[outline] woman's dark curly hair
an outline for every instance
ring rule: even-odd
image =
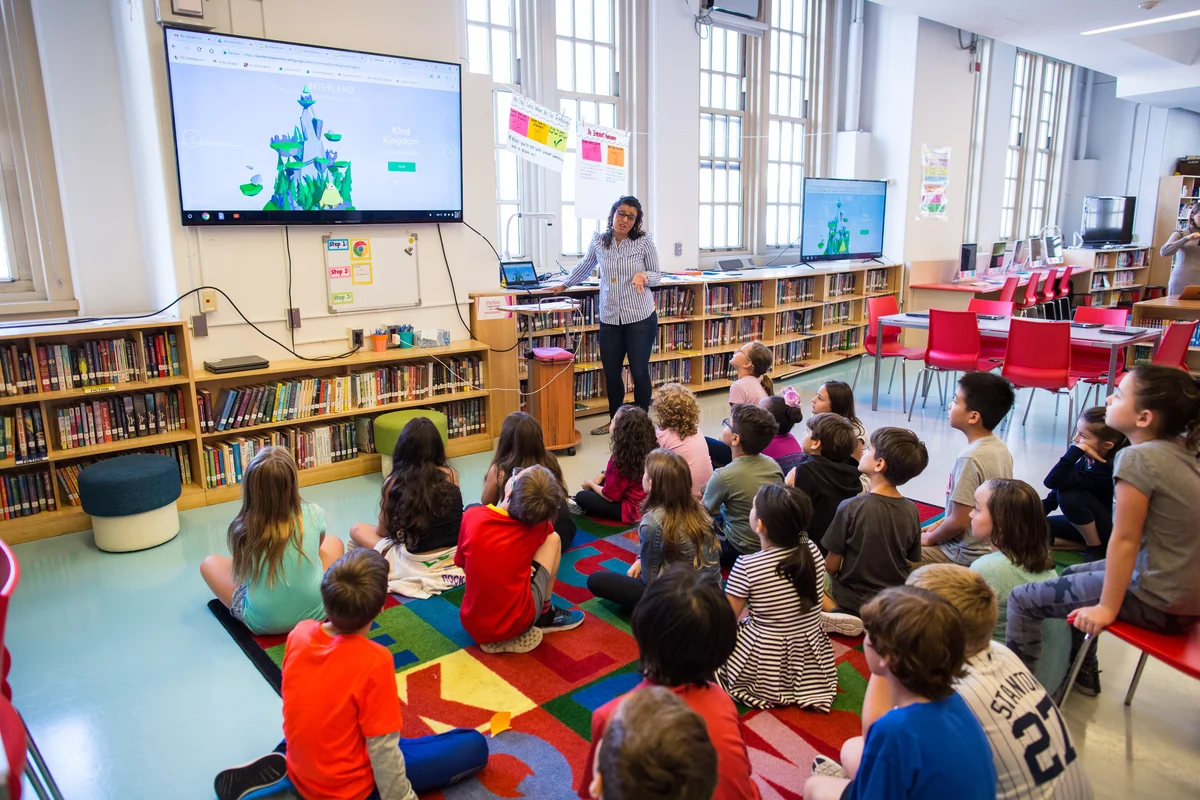
[[[408,422],[402,430],[393,452],[393,468],[383,485],[380,524],[380,533],[414,552],[432,519],[447,514],[456,503],[461,505],[461,495],[444,468],[449,466],[440,434],[433,422],[424,417],[417,417]]]
[[[655,427],[648,414],[641,407],[627,404],[620,407],[612,423],[610,448],[612,460],[620,473],[629,480],[641,480],[644,471],[645,461],[649,453],[657,448],[656,432]]]
[[[636,219],[628,235],[629,240],[635,240],[646,234],[643,225],[644,214],[642,206],[639,200],[633,196],[622,196],[612,206],[609,212],[606,231],[601,236],[601,241],[605,248],[610,248],[614,245],[613,219],[618,209],[622,206],[629,206],[636,210]]]

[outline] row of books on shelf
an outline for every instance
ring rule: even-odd
[[[773,346],[774,365],[795,365],[812,358],[813,339],[807,339]]]
[[[776,314],[775,336],[783,335],[807,333],[811,332],[815,323],[815,308],[809,308],[784,312]]]
[[[0,348],[0,394],[8,396],[15,396],[36,393],[38,384],[32,358],[28,352],[20,349],[14,345]]]
[[[861,346],[862,327],[828,334],[822,337],[822,349],[827,352],[838,351],[847,351],[856,349]]]
[[[780,279],[777,283],[777,303],[782,304],[800,302],[811,302],[815,300],[816,277],[804,277],[802,278],[794,278]]]
[[[436,362],[390,365],[345,376],[299,379],[217,390],[215,398],[211,390],[202,389],[198,394],[201,431],[207,433],[235,429],[270,422],[290,421],[407,401],[419,400],[483,388],[482,361],[476,357],[448,358],[444,363]]]
[[[472,398],[439,404],[438,408],[447,416],[448,424],[448,437],[452,439],[479,434],[487,431],[487,418],[486,414],[487,398]]]
[[[357,457],[357,420],[347,420],[320,425],[279,429],[204,445],[202,450],[204,485],[209,489],[242,483],[245,469],[256,453],[269,446],[279,446],[289,450],[299,470],[303,470],[323,466]]]
[[[864,281],[866,292],[871,293],[885,292],[889,290],[888,281],[888,268],[876,268],[866,270]]]
[[[737,377],[727,354],[704,355],[703,370],[703,383],[726,378],[732,381]]]
[[[48,456],[46,435],[40,409],[36,407],[16,407],[3,413],[0,428],[0,452],[3,458],[13,458],[19,464],[46,460]]]
[[[59,447],[64,450],[116,441],[120,441],[186,429],[186,399],[182,388],[120,396],[107,396],[55,409]]]
[[[1145,266],[1149,250],[1143,249],[1100,254],[1097,259],[1097,266],[1107,269],[1137,267]]]
[[[1132,270],[1119,270],[1114,272],[1108,273],[1099,272],[1094,274],[1091,289],[1094,291],[1120,288],[1134,285],[1137,283],[1136,272]]]
[[[674,361],[653,362],[649,365],[651,382],[652,387],[657,388],[668,383],[678,383],[687,384],[691,382],[691,365],[689,360],[672,360]],[[626,393],[633,392],[633,384],[631,374],[627,365],[622,372]]]
[[[838,297],[853,294],[855,290],[857,277],[857,273],[836,273],[827,276],[828,297]]]
[[[840,301],[842,302],[830,303],[825,304],[823,314],[823,323],[845,323],[849,322],[851,315],[851,301]]]
[[[708,347],[742,343],[762,338],[765,331],[765,320],[763,316],[730,318],[715,320],[705,320],[704,325],[704,346]]]
[[[694,308],[695,292],[693,288],[675,287],[664,287],[653,290],[656,311],[659,317],[677,317],[690,316],[694,314]]]
[[[657,338],[652,346],[652,354],[658,354],[692,349],[692,323],[685,322],[668,324],[659,326]]]
[[[110,340],[89,340],[73,345],[63,343],[38,345],[36,350],[41,379],[40,387],[43,392],[55,391],[92,386],[114,384],[139,380],[140,372],[138,368],[136,346],[132,339],[114,339]]]
[[[595,370],[591,371],[575,373],[574,396],[576,400],[582,400],[602,397],[604,393],[605,376],[603,370]]]
[[[60,489],[60,495],[66,505],[76,507],[81,505],[78,480],[79,474],[87,467],[102,459],[87,459],[56,466],[55,471]],[[186,486],[193,482],[193,476],[191,462],[186,445],[179,444],[160,447],[142,449],[125,452],[119,455],[128,455],[134,453],[150,453],[166,456],[175,460],[179,468],[181,483]]]
[[[57,506],[54,496],[49,469],[40,470],[0,475],[0,518],[7,520],[35,515],[47,511],[55,511]]]
[[[743,310],[764,307],[765,303],[763,288],[763,282],[758,281],[722,285],[706,286],[705,291],[705,307],[707,313],[719,313],[736,310]]]
[[[568,317],[575,312],[557,313],[516,314],[518,335],[527,335],[531,330],[535,333],[545,330],[563,328],[569,323],[576,327],[582,324]],[[522,298],[517,301],[519,305],[537,305],[539,298]]]

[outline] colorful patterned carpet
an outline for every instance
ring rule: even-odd
[[[459,622],[460,589],[426,600],[391,599],[372,625],[370,637],[393,652],[407,738],[460,727],[478,728],[486,733],[496,712],[510,712],[512,728],[491,738],[489,765],[475,777],[427,798],[572,798],[589,748],[591,711],[639,682],[636,645],[630,631],[628,615],[587,592],[585,576],[602,568],[625,570],[638,551],[636,532],[577,517],[579,532],[571,550],[564,554],[555,591],[560,604],[576,604],[586,612],[585,623],[575,631],[549,636],[531,654],[486,655],[474,643]],[[860,732],[860,712],[868,674],[860,640],[833,637],[840,690],[829,715],[789,708],[765,711],[740,708],[752,767],[764,798],[800,798],[799,789],[815,754],[836,756],[844,740]],[[254,637],[216,601],[211,602],[213,612],[278,692],[285,636]],[[942,509],[917,502],[923,521],[939,516]]]

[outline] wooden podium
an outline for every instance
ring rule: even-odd
[[[541,423],[546,449],[553,451],[564,451],[571,456],[583,437],[575,428],[574,359],[555,362],[543,362],[533,356],[533,324],[527,326],[529,333],[529,356],[527,360],[529,379],[527,405],[530,414]],[[541,301],[536,304],[518,304],[501,306],[497,308],[526,316],[560,315],[565,318],[564,328],[569,340],[571,316],[578,311],[578,300],[564,298]]]

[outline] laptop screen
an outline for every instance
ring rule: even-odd
[[[537,271],[532,261],[503,262],[502,267],[506,285],[511,286],[530,285],[538,283]]]

